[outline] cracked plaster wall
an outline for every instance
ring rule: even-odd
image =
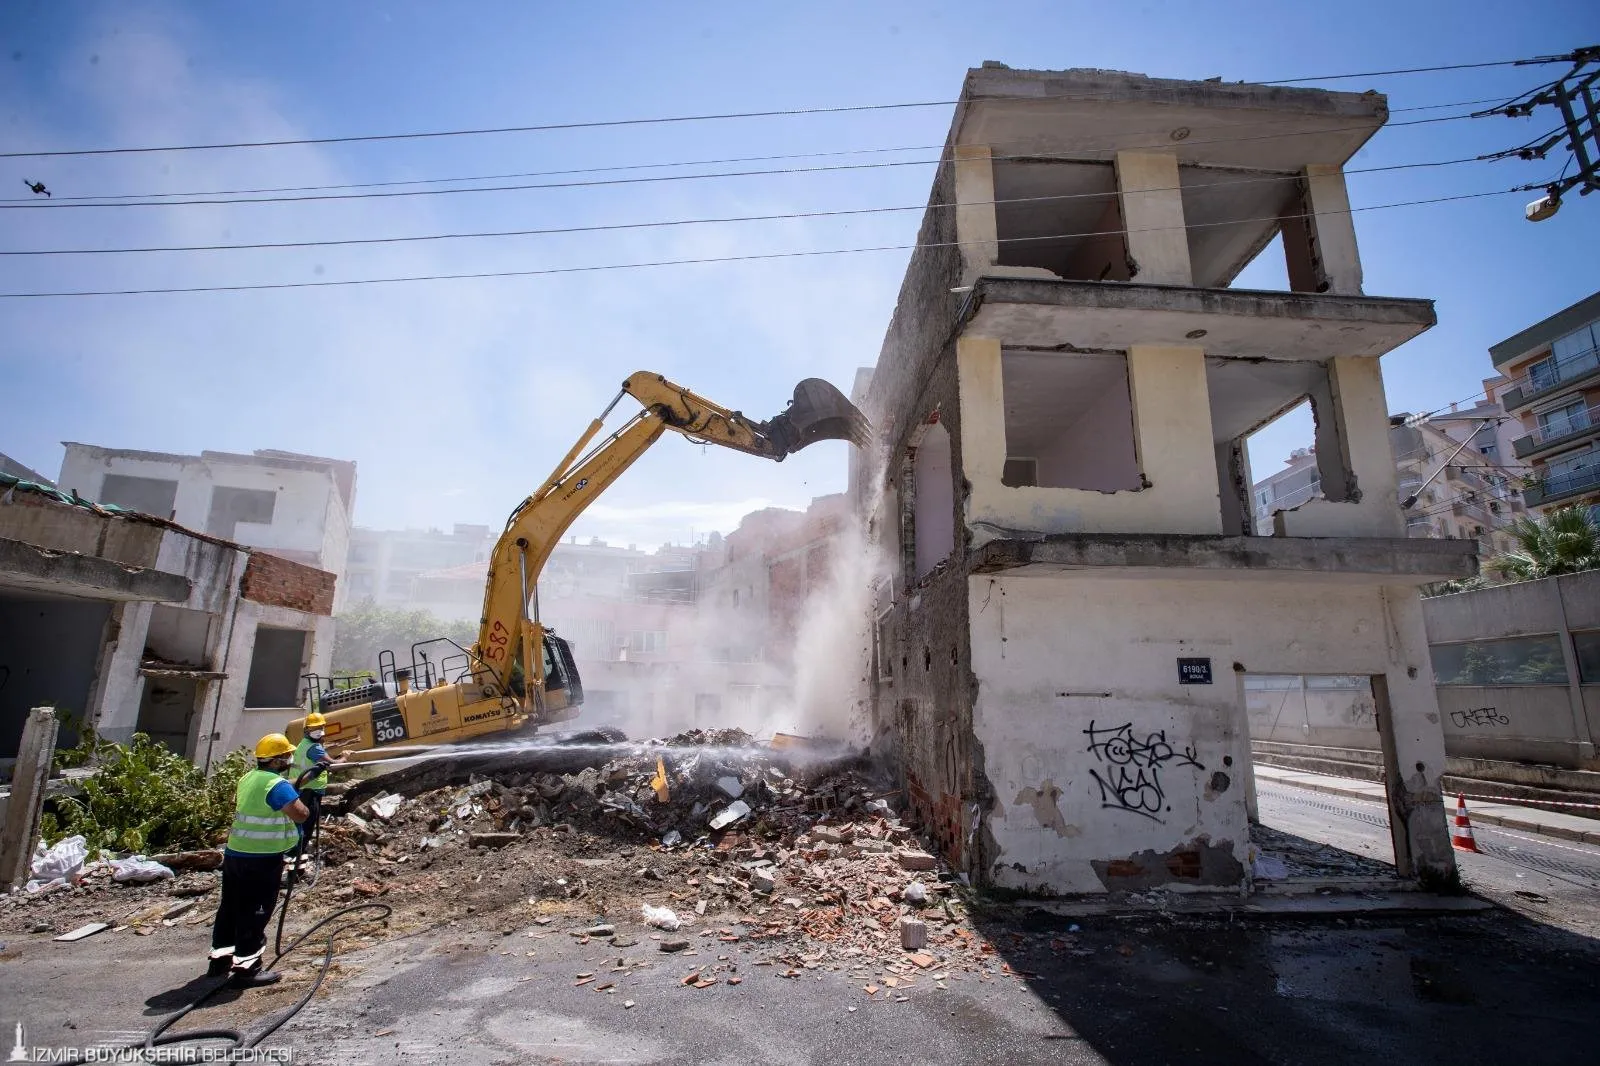
[[[1405,768],[1407,812],[1437,805],[1443,751],[1415,590],[1300,582],[1137,579],[1077,575],[972,577],[967,580],[975,697],[972,722],[981,778],[992,784],[993,800],[983,811],[984,878],[999,886],[1051,893],[1095,893],[1123,889],[1237,886],[1243,879],[1248,834],[1245,797],[1251,786],[1248,726],[1236,664],[1252,673],[1343,673],[1382,676],[1396,714],[1396,763]],[[1426,865],[1448,865],[1451,859],[1442,817],[1416,816],[1409,847]],[[1211,658],[1213,685],[1179,685],[1177,658]]]

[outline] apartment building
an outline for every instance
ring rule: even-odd
[[[356,527],[351,532],[346,571],[346,602],[352,604],[371,601],[382,606],[411,607],[418,591],[416,582],[423,574],[486,561],[494,539],[488,525],[456,523],[449,532],[438,530],[384,530]],[[474,617],[481,606],[481,584],[477,601],[467,609]]]
[[[1533,466],[1524,502],[1533,510],[1544,511],[1560,506],[1583,505],[1600,514],[1600,291],[1489,348],[1495,369],[1512,381],[1500,396],[1504,411],[1519,421],[1522,433],[1513,443],[1515,457]]]
[[[1402,876],[1447,875],[1454,866],[1438,786],[1444,755],[1418,586],[1476,573],[1476,542],[1406,537],[1379,359],[1435,323],[1431,301],[1367,296],[1342,167],[1388,119],[1382,94],[1168,80],[1101,70],[1019,71],[989,63],[968,73],[926,214],[865,400],[879,447],[854,456],[850,485],[897,572],[877,589],[870,691],[875,749],[897,766],[909,803],[953,865],[983,883],[1028,891],[1095,893],[1163,887],[1232,892],[1250,884],[1251,755],[1244,689],[1252,674],[1352,677],[1370,695],[1382,730],[1397,869]],[[1253,501],[1246,438],[1306,398],[1315,412],[1318,497],[1260,521]],[[1237,291],[1232,279],[1281,235],[1290,292]],[[1190,136],[1223,126],[1230,137]]]

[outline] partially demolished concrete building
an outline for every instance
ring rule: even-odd
[[[1405,538],[1379,358],[1435,323],[1431,301],[1366,296],[1342,167],[1387,120],[1384,96],[1238,84],[1180,82],[1106,71],[1022,72],[992,64],[969,73],[881,356],[862,397],[880,435],[879,454],[855,456],[850,484],[893,568],[877,592],[870,697],[877,749],[899,767],[910,802],[952,862],[985,884],[1056,894],[1170,887],[1235,890],[1248,883],[1253,782],[1244,692],[1250,675],[1341,675],[1370,687],[1383,740],[1398,873],[1413,878],[1454,868],[1438,788],[1445,757],[1417,586],[1476,573],[1475,543]],[[1307,397],[1314,407],[1321,495],[1257,528],[1245,438]],[[1290,291],[1243,291],[1229,283],[1281,233]]]
[[[49,704],[67,724],[60,743],[74,743],[80,727],[89,726],[103,739],[124,741],[137,731],[205,766],[300,715],[304,673],[327,673],[332,651],[335,575],[305,564],[185,528],[165,518],[99,503],[0,473],[0,773],[15,755],[29,708]]]

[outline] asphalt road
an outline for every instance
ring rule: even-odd
[[[1131,915],[1073,921],[1005,908],[984,913],[979,924],[998,952],[991,974],[950,976],[939,989],[928,973],[896,997],[866,997],[862,984],[883,982],[879,967],[825,962],[787,979],[770,946],[696,938],[691,953],[662,954],[648,929],[617,921],[640,942],[624,949],[582,944],[565,934],[565,924],[519,926],[509,934],[450,926],[351,947],[323,992],[267,1045],[292,1048],[296,1063],[674,1063],[869,1064],[1146,1064],[1594,1063],[1600,1001],[1600,944],[1592,935],[1600,878],[1600,850],[1485,827],[1477,832],[1487,854],[1462,856],[1473,888],[1507,907],[1472,916],[1270,920]],[[110,933],[70,947],[32,938],[11,945],[0,968],[0,1022],[17,1010],[28,1020],[31,1043],[67,1044],[148,1024],[179,1001],[204,947],[204,929],[172,929],[148,941]],[[1274,786],[1261,789],[1262,817],[1276,828],[1381,860],[1390,847],[1381,806]],[[295,998],[295,988],[275,994],[252,993],[196,1013],[193,1025],[245,1025]],[[702,964],[723,966],[722,980],[706,989],[683,985],[685,974]]]
[[[1533,920],[1593,938],[1600,938],[1600,847],[1540,837],[1518,831],[1476,824],[1472,830],[1481,853],[1455,852],[1465,882],[1473,891]],[[1261,781],[1258,786],[1261,820],[1274,827],[1392,865],[1393,854],[1386,808],[1381,804]]]

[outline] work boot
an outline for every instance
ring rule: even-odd
[[[229,982],[232,986],[241,988],[260,987],[275,984],[281,980],[281,974],[275,971],[259,969],[234,969]]]

